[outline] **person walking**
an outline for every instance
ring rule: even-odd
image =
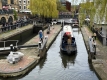
[[[94,39],[93,38],[93,43],[92,43],[94,51],[94,55],[96,55],[96,43]]]
[[[95,41],[96,39],[96,33],[94,31],[94,35],[93,33],[94,36]]]
[[[39,38],[42,43],[43,43],[43,33],[41,29],[38,34],[39,34]]]

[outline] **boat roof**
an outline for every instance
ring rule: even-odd
[[[63,32],[65,33],[70,32],[70,33],[73,38],[73,31],[71,26],[69,25],[65,25],[63,28]]]

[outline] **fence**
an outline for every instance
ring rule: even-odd
[[[0,45],[0,47],[9,47],[10,46],[10,44],[13,44],[13,46],[17,46],[18,42],[20,42],[18,40],[7,40],[7,41],[0,41],[0,44],[3,44],[3,45]],[[3,46],[4,45],[4,46]]]
[[[10,46],[12,43],[12,45],[17,47],[18,41],[19,40],[9,40],[5,41],[0,41],[0,45],[1,43],[0,48],[0,52],[6,50],[10,50]]]
[[[0,33],[6,32],[7,31],[14,30],[14,29],[22,27],[27,25],[33,23],[33,20],[28,20],[26,21],[18,22],[11,25],[10,23],[9,25],[0,27]]]
[[[3,14],[1,15],[6,14],[13,14],[13,10],[11,9],[6,10],[4,9],[0,9],[0,14]]]
[[[107,36],[104,36],[103,31],[102,31],[98,28],[91,27],[91,31],[94,33],[96,33],[96,35],[99,40],[103,45],[107,46]]]

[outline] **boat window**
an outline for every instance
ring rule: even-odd
[[[13,52],[15,53],[12,54],[19,54],[17,53]]]

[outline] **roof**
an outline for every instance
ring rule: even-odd
[[[73,37],[73,31],[71,26],[69,25],[65,25],[63,28],[63,32],[66,33],[66,32],[70,32],[72,37]]]

